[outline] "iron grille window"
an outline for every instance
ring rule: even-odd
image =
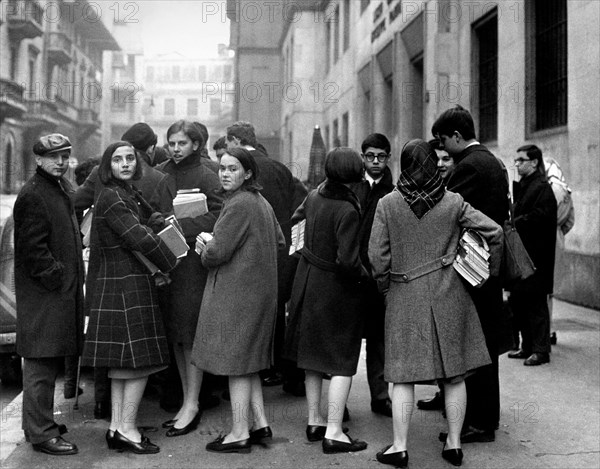
[[[567,120],[567,0],[535,0],[535,56],[536,118],[535,130],[545,129],[565,125]]]
[[[478,44],[479,55],[478,60],[479,82],[478,92],[479,114],[479,139],[482,143],[497,140],[498,89],[498,33],[497,14],[493,14],[491,18],[479,25],[476,29],[476,33]]]

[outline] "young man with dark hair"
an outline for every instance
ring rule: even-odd
[[[508,183],[502,163],[483,145],[476,140],[473,120],[469,111],[459,105],[444,112],[434,123],[432,129],[432,135],[440,140],[440,149],[445,150],[454,158],[455,167],[448,180],[447,189],[460,194],[471,205],[485,214],[501,226],[509,215]],[[502,314],[503,301],[501,280],[497,277],[491,277],[480,289],[471,288],[470,291],[479,316],[492,364],[478,369],[474,374],[466,379],[467,401],[466,417],[461,436],[462,443],[475,442],[495,441],[495,431],[499,426],[500,406],[498,365],[498,320]],[[445,440],[445,435],[440,435],[440,439]]]
[[[216,154],[216,157],[219,158],[226,152],[227,148],[227,141],[225,136],[222,136],[214,143],[213,148]]]
[[[362,155],[365,170],[363,182],[351,184],[351,188],[358,197],[362,212],[359,235],[359,252],[361,260],[366,269],[371,273],[371,266],[368,256],[368,245],[377,204],[380,199],[392,191],[394,187],[391,171],[387,165],[391,156],[391,144],[385,135],[378,133],[374,133],[367,136],[361,145]],[[362,310],[369,314],[365,326],[367,376],[371,397],[371,410],[376,413],[390,417],[392,416],[392,407],[388,389],[388,384],[384,379],[384,329],[385,307],[383,295],[378,292],[376,283],[372,278],[364,284],[362,299]]]

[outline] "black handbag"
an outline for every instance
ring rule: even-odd
[[[503,287],[508,291],[519,282],[533,275],[535,271],[534,263],[527,252],[514,224],[514,219],[513,206],[511,202],[510,207],[510,219],[506,220],[503,227],[504,235],[504,249],[502,267],[502,271]]]

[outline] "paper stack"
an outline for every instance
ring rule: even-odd
[[[289,255],[291,255],[297,251],[301,250],[304,246],[304,234],[305,230],[306,220],[302,220],[292,227],[291,234],[291,243],[289,251]]]
[[[480,287],[488,279],[490,274],[489,269],[489,246],[483,237],[475,231],[471,230],[465,230],[462,235],[459,241],[458,251],[453,266],[458,273],[474,287]]]
[[[173,200],[173,207],[176,218],[194,218],[202,215],[208,212],[206,195],[200,192],[200,189],[197,188],[193,189],[178,190],[176,196]]]

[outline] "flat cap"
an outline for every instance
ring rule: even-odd
[[[72,147],[71,143],[68,137],[58,133],[55,133],[40,137],[37,142],[33,146],[33,153],[39,156],[44,156],[48,154],[53,153],[64,150],[70,150]]]

